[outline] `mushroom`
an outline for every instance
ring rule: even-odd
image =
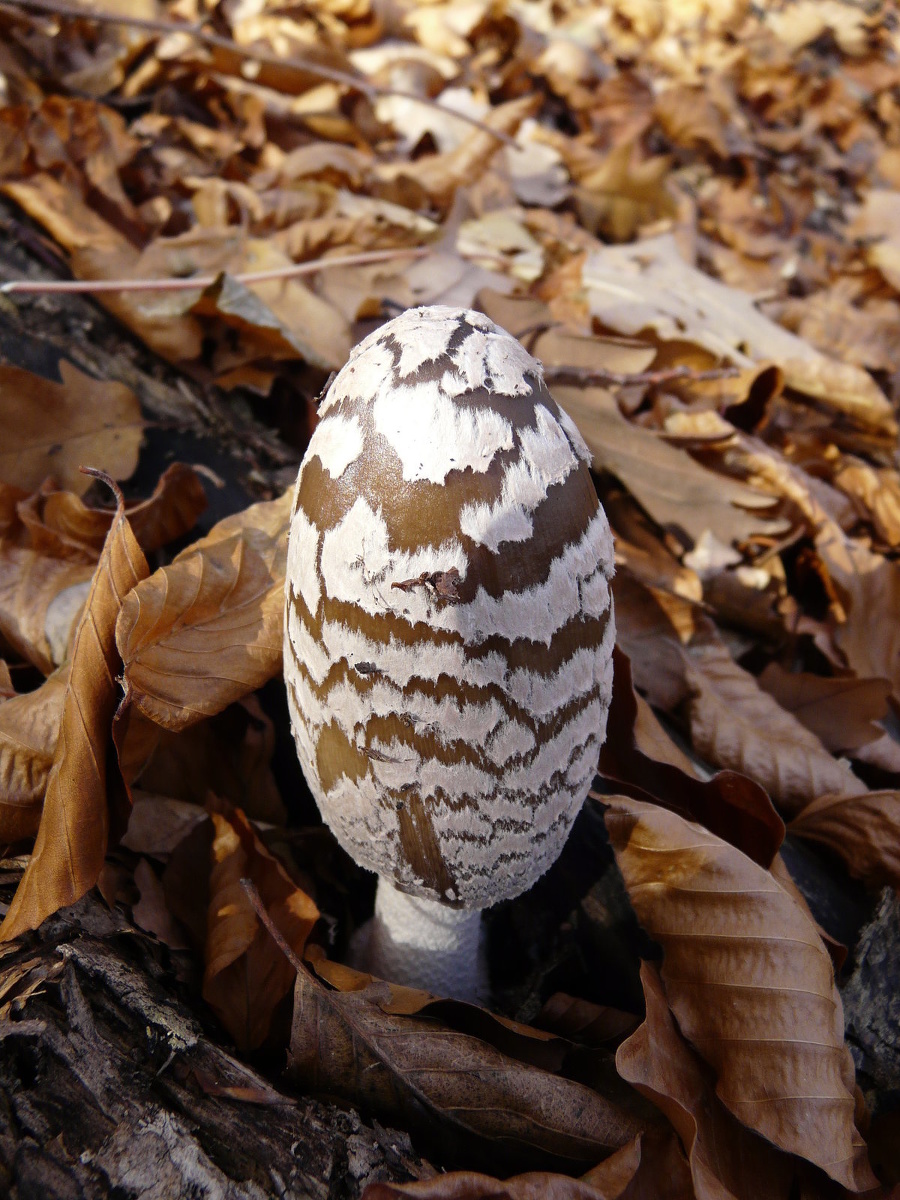
[[[547,391],[540,364],[512,337],[479,312],[436,306],[409,310],[361,341],[331,385],[298,475],[290,527],[286,581],[285,676],[297,754],[324,819],[355,862],[379,874],[374,917],[357,952],[358,964],[383,977],[463,999],[485,999],[488,991],[481,942],[480,910],[527,890],[555,862],[590,787],[604,735],[611,692],[614,624],[609,583],[614,565],[610,530],[589,472],[590,453],[575,425]]]

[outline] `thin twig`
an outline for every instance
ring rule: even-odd
[[[251,879],[244,877],[239,881],[261,923],[276,943],[298,975],[305,970],[301,961],[275,924],[264,906],[258,891]]]
[[[221,277],[221,273],[193,276],[187,278],[49,281],[16,280],[0,284],[0,293],[34,293],[95,294],[109,292],[123,292],[144,291],[165,292],[202,289],[213,285]],[[353,255],[324,259],[256,272],[236,274],[230,277],[243,285],[304,276],[335,266],[359,266],[391,260],[396,257],[421,257],[428,253],[428,247],[410,247],[366,252]]]
[[[201,23],[191,24],[94,10],[66,3],[62,0],[3,0],[1,7],[22,10],[29,13],[48,13],[72,19],[88,20],[100,24],[122,25],[164,35],[183,34],[206,46],[226,50],[250,61],[307,73],[362,92],[370,101],[380,96],[393,96],[411,100],[475,127],[501,142],[514,148],[520,148],[513,137],[492,128],[486,123],[471,115],[446,108],[437,101],[405,90],[374,84],[361,75],[357,75],[295,56],[281,56],[265,49],[242,46],[232,39],[209,32]]]
[[[682,365],[656,371],[630,374],[610,371],[602,368],[581,368],[570,366],[544,367],[544,377],[554,382],[570,381],[577,384],[610,384],[616,386],[628,386],[632,385],[655,386],[679,380],[694,382],[703,382],[735,377],[741,373],[738,367],[724,367],[701,371]]]

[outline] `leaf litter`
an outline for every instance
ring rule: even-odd
[[[15,939],[98,883],[152,936],[198,955],[204,996],[243,1055],[290,1046],[294,1082],[409,1127],[459,1169],[416,1184],[371,1184],[366,1196],[723,1197],[844,1194],[874,1187],[831,957],[842,959],[790,848],[805,845],[838,897],[848,875],[875,889],[900,882],[900,756],[893,733],[900,678],[898,398],[900,83],[889,4],[557,5],[346,4],[217,6],[216,26],[178,28],[198,7],[164,4],[148,23],[53,2],[2,8],[1,190],[53,264],[84,283],[139,279],[145,289],[101,292],[96,299],[145,348],[213,400],[235,395],[269,429],[254,474],[258,501],[191,535],[207,501],[200,475],[177,463],[109,509],[77,468],[86,463],[124,484],[144,460],[147,420],[133,390],[62,360],[50,374],[4,351],[0,369],[0,647],[0,840],[28,858],[0,932]],[[616,866],[600,843],[573,848],[537,891],[542,917],[496,952],[493,1014],[355,976],[338,961],[364,911],[360,877],[314,820],[281,750],[292,750],[276,703],[290,477],[315,423],[315,396],[372,323],[423,301],[482,307],[542,359],[551,389],[581,427],[616,538],[619,647],[613,708],[591,808],[603,809]],[[41,332],[41,302],[10,288],[2,317]],[[242,878],[252,878],[270,922],[303,964],[295,971],[245,897]],[[625,1004],[613,977],[617,953],[643,988]],[[250,271],[306,267],[304,278],[243,282]],[[589,889],[608,925],[578,924]],[[374,250],[398,257],[355,267],[338,259]],[[885,1097],[865,1079],[867,1101],[879,1112]]]

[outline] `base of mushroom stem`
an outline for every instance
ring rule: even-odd
[[[350,965],[386,980],[429,991],[436,995],[478,1003],[487,1003],[490,993],[480,910],[455,909],[439,902],[405,894],[380,878],[377,889],[374,917],[358,930],[351,941],[349,955]]]

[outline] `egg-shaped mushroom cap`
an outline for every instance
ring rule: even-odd
[[[298,755],[324,819],[353,858],[405,891],[467,908],[482,908],[527,889],[556,859],[593,779],[611,697],[614,626],[609,585],[613,567],[612,538],[589,472],[590,453],[573,422],[554,402],[544,383],[541,366],[516,340],[480,313],[444,307],[410,309],[357,345],[328,392],[299,473],[290,530],[286,591],[285,676]]]

